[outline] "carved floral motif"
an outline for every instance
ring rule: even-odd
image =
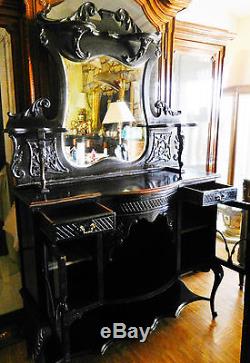
[[[17,142],[17,138],[12,135],[10,135],[11,140],[12,139],[14,147],[14,151],[12,160],[11,169],[12,172],[15,178],[19,179],[25,176],[25,172],[24,171],[20,166],[21,162],[22,164],[23,156],[23,150],[21,150],[21,145],[18,145]]]
[[[43,160],[45,164],[45,170],[46,172],[55,173],[59,173],[66,172],[69,170],[63,166],[58,158],[58,156],[56,150],[56,143],[55,139],[47,139],[49,140],[45,140],[45,145],[43,149]],[[36,177],[40,176],[41,165],[40,164],[40,149],[37,141],[27,140],[28,145],[30,149],[31,156],[30,163],[30,175]]]
[[[163,162],[170,161],[172,157],[171,152],[171,141],[172,133],[171,131],[169,132],[164,132],[166,133],[160,132],[154,132],[152,136],[153,138],[153,145],[151,154],[146,162],[147,164],[159,162]]]

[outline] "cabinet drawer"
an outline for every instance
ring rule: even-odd
[[[197,205],[204,206],[214,205],[218,203],[226,202],[228,201],[235,200],[237,196],[237,188],[228,185],[212,182],[208,182],[210,183],[205,183],[197,184],[186,187],[183,188],[183,196],[184,200]]]
[[[115,213],[107,207],[100,204],[91,202],[63,207],[48,207],[40,212],[40,228],[49,239],[51,242],[55,242],[69,239],[80,238],[87,235],[97,233],[113,230],[115,227]]]

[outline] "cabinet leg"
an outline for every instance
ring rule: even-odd
[[[215,263],[211,268],[214,273],[214,282],[210,298],[210,305],[211,309],[212,317],[214,320],[216,318],[218,314],[217,313],[215,310],[214,303],[215,299],[215,295],[220,284],[222,280],[224,275],[224,271],[222,267],[219,263]]]
[[[242,291],[244,284],[244,276],[245,276],[243,272],[239,272],[239,286]]]
[[[33,358],[35,362],[40,362],[42,358],[42,353],[44,346],[51,335],[51,331],[50,327],[46,326],[45,327],[41,327],[38,331],[36,337],[35,346],[34,344]]]
[[[69,329],[70,329],[68,325],[65,325],[63,328],[63,348],[64,356],[63,363],[70,363],[71,361],[70,344],[69,333]]]

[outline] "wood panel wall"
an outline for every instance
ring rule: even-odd
[[[22,110],[29,104],[30,98],[29,83],[28,79],[27,64],[27,57],[25,43],[26,43],[25,28],[25,7],[21,0],[0,0],[0,27],[4,28],[7,30],[11,37],[12,54],[14,75],[15,90],[16,100],[16,110]]]

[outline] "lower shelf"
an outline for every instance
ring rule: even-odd
[[[181,280],[177,280],[168,290],[155,297],[145,301],[123,304],[110,304],[104,305],[89,313],[81,319],[74,322],[69,329],[70,349],[72,356],[89,353],[96,354],[103,354],[109,346],[117,342],[121,343],[124,339],[115,338],[115,339],[101,337],[101,329],[108,326],[112,332],[114,323],[121,323],[125,324],[127,328],[132,327],[141,327],[145,330],[149,326],[151,333],[155,328],[159,320],[165,317],[177,317],[181,311],[183,307],[189,303],[199,300],[208,300],[208,298],[202,297],[195,294],[188,289]]]

